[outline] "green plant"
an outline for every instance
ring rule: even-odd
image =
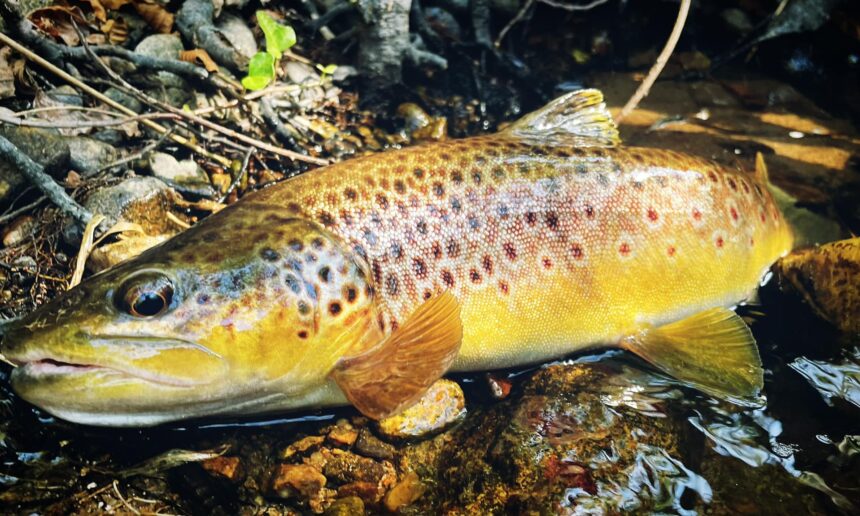
[[[249,90],[259,90],[265,88],[275,77],[275,68],[283,53],[296,44],[296,34],[292,27],[278,24],[267,12],[260,10],[256,14],[259,25],[265,36],[266,51],[255,54],[251,59],[249,63],[248,75],[242,79],[242,85]]]

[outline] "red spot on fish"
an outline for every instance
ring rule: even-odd
[[[651,222],[655,222],[658,220],[659,216],[656,210],[652,208],[649,208],[647,214],[648,218]]]
[[[692,212],[692,216],[694,220],[699,221],[702,219],[702,213],[696,208],[694,208]]]
[[[716,239],[715,243],[718,248],[722,248],[724,246],[725,242],[723,237],[722,236],[718,236]]]
[[[432,246],[432,253],[434,258],[438,260],[439,259],[441,259],[443,255],[442,251],[441,246],[438,242],[434,242]]]
[[[304,330],[298,332],[298,337],[302,339],[306,339],[308,336],[308,332]]]
[[[708,173],[708,177],[712,182],[716,183],[718,180],[718,178],[715,172],[713,171],[709,171]]]
[[[571,247],[571,253],[573,258],[577,260],[581,260],[584,256],[584,252],[582,247],[578,244],[573,244]]]
[[[513,244],[509,242],[503,244],[503,248],[508,258],[513,262],[517,257],[517,253],[515,248]]]
[[[544,268],[548,269],[552,268],[553,264],[551,259],[548,257],[543,257],[542,261]]]
[[[627,242],[624,242],[620,244],[619,249],[618,249],[620,254],[625,257],[629,255],[631,251],[631,247],[630,246]]]
[[[748,194],[750,193],[750,188],[748,184],[745,180],[741,180],[741,183],[745,193]]]
[[[499,283],[499,287],[502,293],[504,294],[508,294],[509,292],[509,287],[508,283],[504,281],[500,281]]]
[[[594,215],[594,210],[593,206],[589,205],[585,205],[585,213],[587,218],[592,218]]]
[[[766,216],[764,210],[761,210],[760,213],[760,221],[763,223],[767,222],[766,221]]]
[[[667,253],[669,257],[674,257],[676,253],[676,249],[675,247],[670,245],[667,249]]]
[[[730,213],[733,220],[737,221],[739,217],[737,210],[733,207],[730,208]]]
[[[755,246],[755,241],[753,237],[750,237],[749,242],[750,246],[753,247]]]

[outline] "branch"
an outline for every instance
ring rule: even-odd
[[[679,11],[675,24],[667,42],[645,79],[640,85],[615,119],[617,124],[632,112],[643,98],[649,93],[650,89],[666,64],[674,49],[681,35],[690,8],[691,0],[681,0]],[[540,0],[545,2],[548,0]]]
[[[0,136],[0,155],[3,159],[16,167],[26,178],[43,192],[55,205],[78,221],[85,224],[92,218],[92,214],[76,202],[45,172],[43,167],[34,161],[4,137]]]

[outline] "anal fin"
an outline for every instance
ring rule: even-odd
[[[359,355],[343,359],[331,374],[350,402],[366,416],[378,419],[399,413],[418,401],[424,393],[450,366],[458,354],[462,338],[462,328],[459,303],[453,295],[447,292],[423,303],[402,325],[377,346]]]
[[[744,321],[733,311],[723,308],[713,308],[668,325],[644,330],[621,341],[621,346],[646,360],[658,368],[680,380],[713,396],[747,406],[756,406],[761,403],[757,398],[763,386],[763,372],[756,342]]]

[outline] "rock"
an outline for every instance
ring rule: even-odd
[[[94,273],[107,269],[121,262],[134,257],[140,254],[144,251],[161,243],[169,239],[173,234],[165,234],[152,236],[135,232],[126,232],[115,242],[100,245],[91,252],[87,262],[87,268]]]
[[[205,172],[201,169],[194,160],[189,159],[187,160],[177,161],[172,155],[160,152],[154,152],[149,155],[148,164],[150,172],[156,177],[170,183],[175,183],[183,185],[196,186],[209,185],[209,179]]]
[[[97,190],[89,196],[83,204],[92,213],[97,213],[106,217],[105,225],[111,226],[121,221],[138,224],[146,235],[154,236],[175,234],[177,230],[174,223],[169,220],[166,214],[176,198],[175,192],[158,179],[147,177],[133,177],[115,185]],[[78,245],[84,228],[77,222],[70,219],[65,222],[63,229],[63,237],[69,245]]]
[[[220,456],[205,460],[201,464],[203,469],[216,476],[222,477],[232,482],[239,480],[242,472],[241,461],[240,457],[230,456]]]
[[[16,218],[10,223],[6,227],[3,233],[2,242],[4,247],[13,247],[21,243],[31,235],[37,226],[35,219],[31,216],[25,215]]]
[[[304,498],[308,499],[317,497],[320,492],[327,482],[326,477],[316,469],[310,466],[303,464],[294,465],[292,464],[280,464],[272,483],[272,491],[281,497],[288,498],[297,494]]]
[[[745,12],[737,8],[729,8],[721,11],[720,16],[725,23],[732,29],[737,32],[746,35],[754,29],[754,25],[753,24]]]
[[[258,52],[258,48],[254,34],[242,18],[231,14],[224,14],[218,18],[216,26],[220,31],[220,33],[232,46],[238,53],[249,59]]]
[[[860,237],[793,252],[776,263],[774,269],[782,287],[795,292],[823,319],[845,332],[860,332]]]
[[[287,447],[282,454],[282,458],[287,459],[298,453],[302,453],[313,447],[317,446],[324,442],[324,437],[320,436],[307,436],[292,444]]]
[[[116,147],[95,139],[86,137],[74,137],[68,138],[69,154],[69,166],[79,172],[85,177],[91,176],[117,160],[119,156]]]
[[[143,108],[143,104],[136,98],[128,94],[123,91],[113,87],[110,87],[103,93],[109,98],[135,112],[138,113],[142,112]]]
[[[362,481],[358,481],[340,486],[337,491],[338,497],[358,497],[363,503],[374,504],[378,503],[382,496],[378,485],[372,482]]]
[[[392,467],[372,459],[360,456],[345,450],[333,449],[327,454],[327,460],[323,468],[323,472],[327,477],[339,483],[364,482],[369,482],[375,485],[381,485],[386,477],[394,474]]]
[[[414,439],[440,432],[461,420],[466,414],[464,393],[456,382],[445,379],[441,379],[434,383],[417,403],[400,414],[383,419],[378,422],[378,428],[383,437],[390,439]]]
[[[424,485],[427,490],[409,509],[419,513],[579,513],[590,514],[687,510],[699,500],[710,500],[709,483],[682,461],[686,423],[682,410],[673,410],[667,403],[677,392],[668,380],[608,359],[597,363],[557,364],[540,369],[522,385],[522,394],[510,397],[483,410],[479,409],[453,430],[401,450],[401,463],[424,478],[445,479]]]
[[[180,38],[177,34],[154,34],[145,38],[135,47],[134,51],[139,54],[148,56],[175,60],[179,58],[179,53],[185,49]],[[187,88],[188,84],[184,79],[172,73],[163,71],[160,71],[155,73],[155,78],[166,87],[183,88]]]
[[[0,127],[0,135],[6,138],[23,152],[36,162],[43,166],[46,172],[58,178],[69,161],[69,146],[66,138],[53,131],[38,128],[16,127],[3,124]],[[0,161],[0,201],[10,198],[19,192],[27,183],[26,179],[21,175],[17,169],[5,161]]]
[[[426,489],[420,480],[417,474],[413,472],[408,472],[403,479],[390,490],[386,495],[384,499],[384,504],[387,510],[391,512],[398,512],[401,508],[414,502],[420,498],[424,493]]]
[[[338,424],[329,431],[327,438],[331,443],[339,446],[350,447],[355,443],[358,437],[358,432],[352,425],[345,421],[339,421]]]
[[[384,460],[391,460],[395,457],[396,451],[395,447],[390,444],[380,440],[376,437],[366,428],[362,428],[359,432],[357,440],[355,444],[355,451],[362,455],[373,458]]]
[[[348,496],[346,497],[337,499],[325,510],[324,514],[327,516],[344,516],[365,515],[365,505],[361,498],[354,496]]]
[[[314,83],[318,83],[320,79],[320,76],[314,68],[308,64],[295,61],[288,61],[285,66],[286,74],[290,81],[296,84]]]
[[[84,97],[73,87],[68,85],[64,85],[50,90],[46,92],[47,97],[52,101],[58,104],[70,105],[80,107],[84,106]]]

